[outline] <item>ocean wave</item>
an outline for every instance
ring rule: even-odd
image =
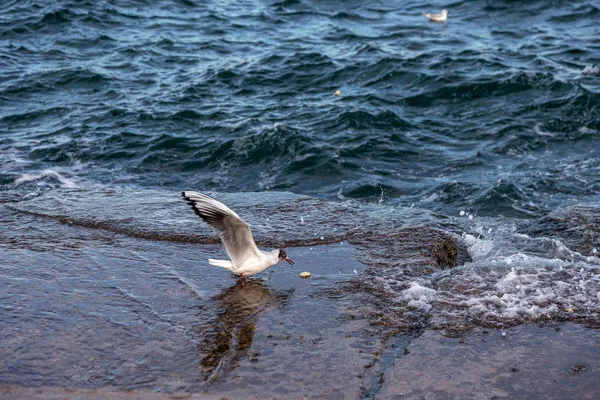
[[[43,24],[49,24],[51,25],[56,24],[60,24],[64,23],[69,22],[74,18],[76,14],[69,9],[63,8],[64,9],[57,10],[46,14],[41,18],[40,23]]]
[[[26,112],[17,114],[7,115],[0,117],[1,122],[11,123],[16,123],[26,121],[30,122],[34,120],[48,118],[46,117],[55,118],[61,118],[72,110],[71,108],[59,107],[55,107],[57,108],[44,109]]]
[[[518,71],[502,76],[494,75],[488,76],[484,76],[458,84],[452,84],[440,85],[440,81],[444,79],[443,77],[436,79],[436,86],[441,86],[428,91],[426,87],[420,94],[403,98],[407,105],[414,107],[431,107],[446,101],[459,101],[500,97],[509,96],[516,96],[518,93],[533,90],[546,90],[558,92],[566,91],[575,88],[574,84],[558,81],[552,74],[546,73],[534,73],[526,71]]]
[[[46,170],[41,173],[37,174],[26,173],[15,179],[14,184],[16,186],[25,186],[23,185],[33,184],[37,186],[54,186],[64,188],[74,188],[78,187],[76,183],[71,179],[67,178],[55,171],[51,170]]]
[[[401,118],[392,111],[387,110],[377,114],[372,114],[366,111],[351,111],[341,113],[330,125],[331,128],[341,129],[366,130],[376,129],[394,131],[401,131],[408,130],[415,127],[410,122]]]

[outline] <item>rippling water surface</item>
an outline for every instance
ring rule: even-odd
[[[537,216],[559,205],[600,200],[600,50],[599,5],[592,1],[474,2],[460,1],[449,4],[413,2],[227,1],[6,1],[0,8],[0,188],[7,189],[33,182],[39,187],[117,186],[236,191],[284,190],[331,199],[352,198],[425,208],[454,215],[463,207],[481,215]],[[436,10],[449,8],[448,23],[429,23],[420,12]]]

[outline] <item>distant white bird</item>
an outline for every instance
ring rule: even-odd
[[[182,196],[200,217],[210,226],[218,232],[230,260],[223,260],[209,259],[209,264],[227,269],[234,274],[244,278],[258,273],[276,264],[282,259],[293,265],[294,263],[282,248],[267,252],[259,250],[256,245],[249,227],[236,213],[220,202],[202,193],[191,191],[183,191]]]
[[[445,22],[447,21],[447,17],[448,11],[445,9],[443,9],[440,14],[428,13],[423,12],[423,15],[431,21],[436,22]]]

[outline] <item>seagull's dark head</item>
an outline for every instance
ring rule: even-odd
[[[289,264],[293,265],[294,263],[287,255],[285,251],[282,249],[280,249],[279,252],[279,256],[278,256],[280,260],[284,260],[288,262]]]

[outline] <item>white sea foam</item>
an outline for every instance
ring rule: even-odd
[[[22,175],[14,181],[14,185],[19,186],[31,182],[42,183],[46,183],[54,181],[59,183],[61,187],[66,188],[76,188],[77,184],[72,180],[67,178],[55,171],[51,170],[46,170],[39,174],[35,174],[27,173]]]
[[[419,282],[414,281],[409,283],[410,287],[404,290],[400,293],[399,300],[408,304],[408,306],[414,308],[425,311],[429,311],[436,297],[437,291],[426,286],[422,286]]]
[[[518,233],[510,226],[495,226],[492,231],[483,226],[479,227],[481,232],[499,232],[483,238],[463,233],[462,238],[473,261],[455,269],[438,274],[436,284],[437,292],[436,301],[444,304],[439,308],[441,320],[450,316],[491,321],[549,318],[554,318],[567,312],[574,315],[587,315],[600,312],[600,260],[596,257],[584,257],[575,251],[570,250],[559,240],[548,238],[534,238]],[[530,249],[536,249],[537,254],[532,254]]]
[[[600,267],[579,263],[571,264],[558,259],[551,260],[520,255],[520,262],[513,261],[512,265],[519,264],[511,269],[504,266],[474,268],[475,266],[452,273],[438,282],[443,290],[438,289],[438,298],[444,305],[442,314],[446,316],[462,314],[467,318],[475,318],[494,321],[527,318],[552,318],[568,312],[583,315],[600,312],[600,298],[596,295],[600,289]],[[467,283],[471,284],[468,295],[459,290]]]
[[[541,128],[541,123],[539,123],[535,125],[534,130],[535,133],[540,136],[552,137],[556,136],[554,134],[550,132],[544,131]]]
[[[340,188],[337,193],[336,196],[339,200],[347,200],[347,197],[343,195],[343,190],[340,186]]]
[[[473,260],[478,260],[483,258],[487,256],[494,249],[494,245],[492,241],[488,240],[483,240],[479,239],[474,236],[469,234],[463,233],[463,239],[467,246],[468,252]]]
[[[595,256],[586,257],[568,248],[559,240],[548,238],[537,238],[518,233],[515,226],[506,221],[500,222],[484,219],[481,225],[474,227],[475,234],[464,234],[458,239],[463,241],[472,260],[458,267],[418,278],[403,279],[403,274],[399,271],[387,277],[380,277],[380,286],[387,292],[394,295],[395,302],[401,305],[407,305],[412,312],[429,314],[429,323],[434,326],[438,324],[445,325],[450,321],[462,324],[468,321],[477,321],[494,325],[522,321],[533,321],[542,319],[588,317],[600,313],[600,259]]]

